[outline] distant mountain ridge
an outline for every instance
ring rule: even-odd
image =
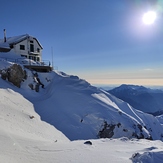
[[[41,72],[37,72],[40,81],[44,84],[44,88],[40,87],[39,93],[35,91],[28,86],[32,84],[36,86],[33,73],[31,70],[26,69],[26,78],[21,83],[20,88],[16,87],[8,81],[0,78],[0,85],[1,89],[9,89],[15,92],[19,93],[25,98],[32,103],[34,111],[38,114],[42,120],[48,123],[53,126],[60,131],[70,140],[84,140],[102,138],[115,138],[126,137],[130,139],[134,138],[141,139],[160,140],[163,141],[163,134],[162,117],[158,118],[135,109],[126,102],[119,99],[107,92],[102,89],[93,86],[85,80],[81,79],[77,76],[67,74],[63,72],[57,71],[47,72],[45,73]],[[6,68],[6,66],[11,67],[12,63],[2,60],[0,60],[1,69],[4,71]],[[1,101],[7,97],[2,95]],[[19,105],[19,103],[17,102],[13,104]],[[9,95],[6,99],[10,99]],[[138,88],[132,88],[133,90]],[[23,107],[23,104],[20,105]]]
[[[121,99],[127,102],[136,109],[140,110],[144,112],[149,113],[154,115],[158,115],[163,114],[163,91],[158,89],[153,89],[147,88],[143,86],[134,85],[130,85],[122,84],[122,85],[113,89],[108,91],[108,92]]]

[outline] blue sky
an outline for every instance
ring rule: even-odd
[[[163,0],[88,0],[36,0],[16,0],[14,1],[8,0],[1,3],[0,8],[1,13],[0,18],[1,21],[0,26],[1,32],[0,37],[3,38],[3,29],[5,28],[8,37],[24,34],[29,34],[38,38],[43,47],[43,60],[52,60],[52,48],[53,50],[54,67],[69,74],[77,75],[81,78],[85,79],[92,84],[121,84],[158,85],[163,85],[163,7]],[[152,25],[148,26],[142,23],[142,14],[150,9],[154,9],[157,13],[158,16],[156,22]]]

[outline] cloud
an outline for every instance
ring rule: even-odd
[[[153,71],[155,70],[150,68],[147,68],[143,69],[143,71]]]

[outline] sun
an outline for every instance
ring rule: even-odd
[[[157,17],[156,12],[152,11],[149,11],[145,13],[144,14],[142,18],[144,24],[150,25],[154,23],[156,19],[156,15]]]

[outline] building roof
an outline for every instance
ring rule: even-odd
[[[25,34],[23,35],[11,37],[8,37],[6,40],[6,42],[4,42],[4,39],[0,39],[0,48],[3,49],[11,49],[10,46],[13,45],[17,44],[18,43],[23,41],[24,40],[28,39],[29,38],[30,39],[31,38],[35,39],[37,43],[38,43],[41,48],[42,49],[43,49],[42,45],[40,43],[36,38],[31,36],[27,34]]]

